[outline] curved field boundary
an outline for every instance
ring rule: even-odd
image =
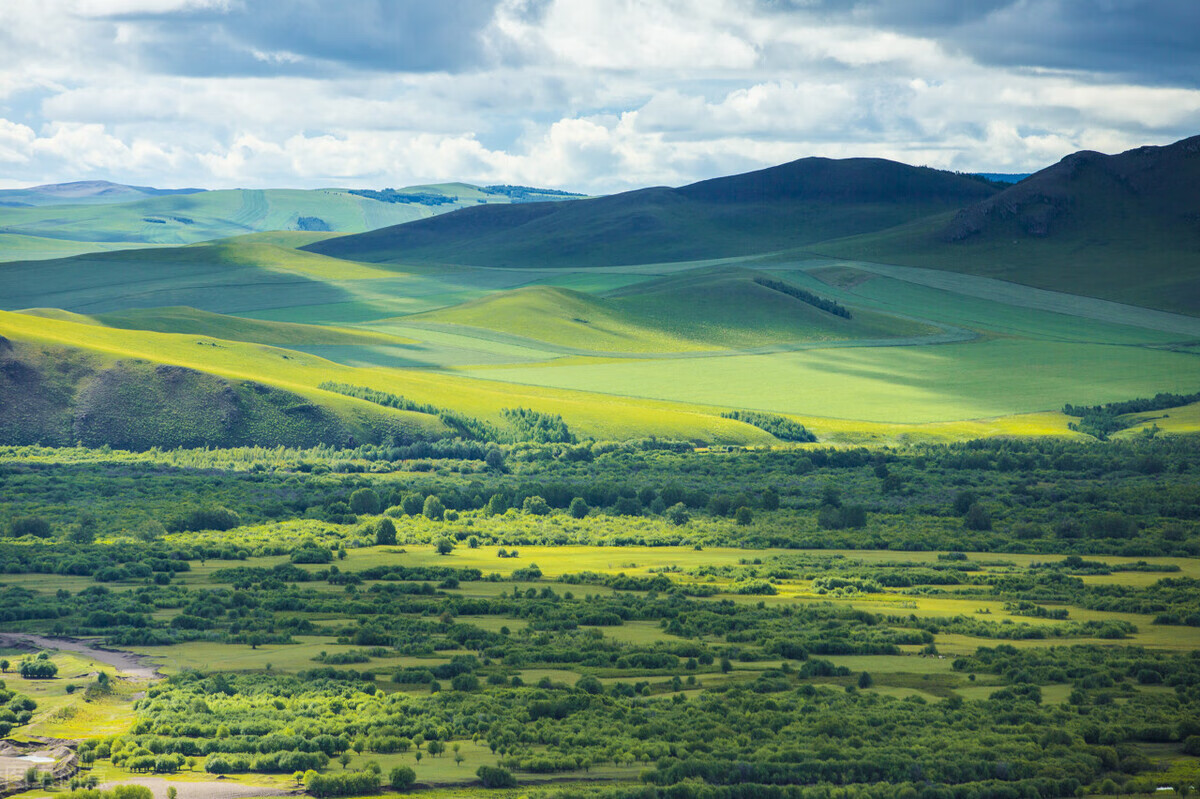
[[[424,322],[407,324],[409,331],[425,329],[491,342],[523,347],[566,356],[596,357],[612,359],[664,359],[709,358],[751,355],[763,355],[815,349],[901,347],[957,343],[973,340],[980,336],[976,332],[931,320],[892,313],[893,316],[939,328],[943,332],[925,336],[898,337],[875,339],[854,339],[842,340],[785,342],[749,348],[696,351],[628,352],[591,350],[569,347],[493,330],[445,323]]]
[[[1042,289],[997,279],[931,269],[834,258],[829,264],[806,262],[798,268],[809,269],[834,263],[941,290],[1022,307],[1176,334],[1190,338],[1200,338],[1200,319],[1183,315],[1095,298]]]

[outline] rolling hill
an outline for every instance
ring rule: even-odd
[[[1143,147],[1112,156],[1088,151],[1076,153],[1008,188],[954,213],[928,218],[889,230],[824,242],[811,248],[818,253],[866,260],[965,272],[1044,288],[1185,313],[1200,314],[1200,195],[1195,188],[1200,181],[1200,139],[1199,135],[1164,147]]]
[[[821,309],[795,295],[797,287],[748,269],[726,267],[691,271],[623,288],[603,297],[551,286],[531,286],[498,293],[450,308],[406,317],[405,323],[465,326],[533,339],[547,344],[584,351],[621,353],[680,352],[749,348],[798,342],[836,341],[929,335],[938,332],[938,328],[868,311],[855,311],[850,319]]]
[[[704,181],[680,188],[652,188],[572,202],[470,208],[440,217],[314,243],[307,249],[331,256],[369,262],[424,261],[499,267],[584,267],[717,258],[782,250],[826,239],[879,230],[986,199],[999,189],[980,179],[878,159],[806,159],[746,174]]]
[[[126,185],[100,180],[41,185],[22,189],[0,190],[0,207],[29,207],[86,204],[110,204],[131,202],[154,197],[202,193],[203,189],[196,188],[168,189]]]
[[[187,244],[257,232],[282,230],[355,233],[444,213],[459,208],[492,203],[505,204],[572,199],[576,194],[513,186],[479,187],[458,183],[379,190],[318,189],[314,190],[271,189],[261,190],[241,189],[210,191],[196,189],[164,190],[94,181],[0,192],[0,261],[27,258],[50,258],[109,249],[115,245],[134,246]]]

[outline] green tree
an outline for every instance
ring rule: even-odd
[[[351,494],[349,503],[351,511],[356,514],[374,515],[379,513],[381,508],[381,504],[379,496],[372,488],[365,487],[357,490]]]
[[[441,537],[436,543],[435,547],[439,555],[449,555],[454,549],[454,544],[452,540],[447,537]]]
[[[439,521],[443,519],[445,512],[445,507],[440,499],[437,495],[430,495],[425,499],[422,510],[423,515],[427,518],[431,520]]]
[[[677,526],[681,526],[687,524],[690,518],[687,508],[682,502],[678,502],[667,509],[664,514],[667,519],[673,524]]]
[[[860,689],[866,689],[872,687],[874,683],[873,679],[869,673],[864,670],[859,676],[857,684]]]
[[[394,524],[390,518],[384,517],[377,523],[375,531],[375,541],[376,545],[394,545],[396,542],[396,529]]]
[[[780,497],[777,491],[773,488],[766,488],[761,495],[761,504],[763,509],[767,511],[773,511],[778,510],[780,503]]]
[[[573,518],[582,519],[588,515],[590,508],[585,500],[581,497],[576,497],[572,499],[568,509],[569,513]]]
[[[985,506],[977,502],[971,505],[964,516],[963,523],[966,528],[971,530],[982,531],[990,530],[992,526],[990,515]]]
[[[746,526],[752,523],[753,518],[753,514],[750,508],[743,506],[738,508],[735,514],[736,523],[740,526]]]
[[[413,493],[409,493],[404,495],[401,501],[400,506],[405,515],[411,516],[415,516],[421,513],[422,511],[425,498],[419,494]]]
[[[534,495],[525,498],[522,507],[523,512],[527,514],[542,516],[549,514],[551,509],[543,497]]]

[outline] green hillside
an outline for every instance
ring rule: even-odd
[[[416,370],[348,367],[302,352],[262,345],[188,335],[128,330],[0,311],[0,332],[16,354],[1,371],[9,381],[3,404],[12,414],[24,414],[33,401],[68,393],[46,414],[64,413],[89,376],[116,364],[180,367],[223,381],[235,390],[244,382],[299,396],[304,402],[333,413],[358,441],[380,441],[400,424],[402,438],[438,438],[452,434],[433,416],[395,410],[320,389],[321,383],[336,382],[401,395],[416,403],[431,405],[499,425],[506,423],[502,409],[520,407],[563,417],[578,436],[604,440],[649,437],[717,443],[770,443],[773,437],[745,423],[720,417],[720,409],[523,386]],[[154,419],[149,411],[117,406],[118,413]],[[78,359],[86,363],[77,380],[69,365]],[[66,430],[61,422],[51,429]],[[46,429],[29,423],[27,429]],[[11,430],[21,429],[19,418]],[[67,388],[55,388],[61,379]],[[218,395],[226,388],[216,384]]]
[[[298,190],[289,189],[196,191],[178,192],[104,184],[92,191],[71,188],[80,184],[8,192],[10,199],[0,201],[0,261],[49,258],[112,249],[114,245],[181,245],[263,231],[304,231],[356,233],[427,217],[470,206],[568,199],[576,196],[543,190],[502,187],[483,188],[457,183],[375,191],[336,189]]]
[[[185,305],[216,312],[236,312],[253,309],[345,301],[355,296],[344,284],[362,280],[394,278],[395,274],[385,269],[326,258],[275,242],[290,238],[276,233],[188,246],[88,254],[65,259],[0,264],[0,308],[12,310],[34,307],[61,308],[85,314],[131,308]],[[311,242],[316,234],[291,234],[302,242]]]
[[[887,228],[941,211],[956,209],[991,195],[997,189],[978,179],[876,159],[835,160],[810,158],[756,172],[711,180],[676,189],[655,188],[572,202],[470,208],[450,215],[316,243],[308,249],[333,256],[371,262],[420,261],[503,267],[584,267],[717,258],[780,250],[826,239]]]
[[[1200,180],[1200,136],[1163,147],[1146,147],[1111,156],[1088,152],[1076,153],[1004,191],[954,214],[935,216],[889,230],[822,242],[810,249],[825,255],[965,272],[1055,290],[1195,315],[1200,314],[1200,199],[1195,187]]]
[[[392,410],[334,396],[307,396],[247,379],[229,379],[186,367],[138,359],[119,358],[91,348],[0,336],[0,441],[15,444],[109,446],[132,449],[220,446],[348,446],[357,443],[436,438],[446,435],[444,427],[435,417]]]
[[[375,346],[414,343],[407,339],[366,331],[315,325],[262,321],[206,312],[184,306],[175,307],[136,309],[103,313],[88,316],[55,309],[27,309],[24,314],[84,324],[95,324],[122,329],[198,335],[243,342],[289,347],[312,345],[356,346]]]
[[[407,317],[406,323],[468,326],[531,339],[553,345],[585,351],[642,353],[717,350],[796,342],[828,341],[926,335],[938,332],[935,327],[867,311],[855,312],[852,319],[843,318],[766,285],[768,276],[745,269],[719,268],[692,271],[624,288],[604,297],[556,287],[532,286],[492,295],[454,307]]]

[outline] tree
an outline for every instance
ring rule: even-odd
[[[98,528],[98,521],[92,513],[85,511],[78,516],[76,522],[68,529],[67,538],[73,543],[87,545],[94,542]]]
[[[396,542],[396,529],[394,524],[390,518],[385,517],[380,520],[376,526],[375,535],[375,541],[376,545],[394,545]]]
[[[773,511],[778,510],[780,503],[780,498],[778,492],[773,488],[766,488],[761,495],[761,504],[763,509],[767,511]]]
[[[358,514],[374,515],[379,513],[381,504],[378,494],[372,489],[368,487],[364,487],[353,492],[350,497],[350,509],[353,513]]]
[[[412,516],[419,515],[422,511],[425,500],[420,494],[408,493],[403,496],[400,504],[401,508],[405,515]]]
[[[861,689],[866,689],[873,686],[873,679],[869,673],[864,671],[860,674],[857,685]]]
[[[722,672],[726,674],[732,670],[732,663],[728,657],[722,657],[720,661],[720,668]]]
[[[498,493],[492,495],[488,500],[485,508],[487,515],[491,516],[496,515],[500,515],[506,512],[509,508],[509,504],[506,498],[503,494]]]
[[[343,769],[347,768],[352,759],[352,757],[348,752],[344,752],[339,755],[338,762],[342,765]]]
[[[678,502],[667,509],[664,515],[673,525],[680,526],[687,524],[690,518],[687,508],[682,502]]]
[[[6,659],[0,659],[0,673],[7,673],[11,665],[10,661]]]
[[[735,514],[736,523],[740,526],[746,526],[752,523],[753,518],[753,514],[749,507],[741,506],[743,507],[738,508]]]
[[[439,521],[443,519],[445,512],[445,508],[440,498],[436,495],[430,495],[425,499],[422,510],[423,515],[427,518],[431,520]]]
[[[13,519],[9,527],[10,536],[17,537],[28,535],[40,538],[48,537],[51,532],[50,524],[39,516],[26,516]]]
[[[568,511],[573,518],[580,519],[588,515],[590,508],[585,500],[581,497],[574,497],[569,506]]]
[[[978,500],[976,492],[968,490],[963,490],[956,493],[953,503],[954,512],[961,516],[966,515],[972,505],[976,504]]]
[[[550,514],[550,508],[544,498],[535,495],[524,498],[522,508],[523,512],[527,514],[542,516]]]
[[[415,771],[411,768],[406,766],[398,766],[389,771],[389,783],[395,790],[404,791],[408,789],[414,784],[416,777]]]
[[[497,448],[492,448],[487,453],[485,457],[485,463],[487,467],[493,470],[503,470],[505,463],[503,453]]]
[[[966,528],[972,530],[981,531],[990,530],[992,526],[990,516],[986,508],[981,504],[977,502],[971,505],[965,514],[963,523]]]
[[[454,545],[450,538],[442,537],[436,543],[436,550],[439,555],[449,555],[454,549]]]

